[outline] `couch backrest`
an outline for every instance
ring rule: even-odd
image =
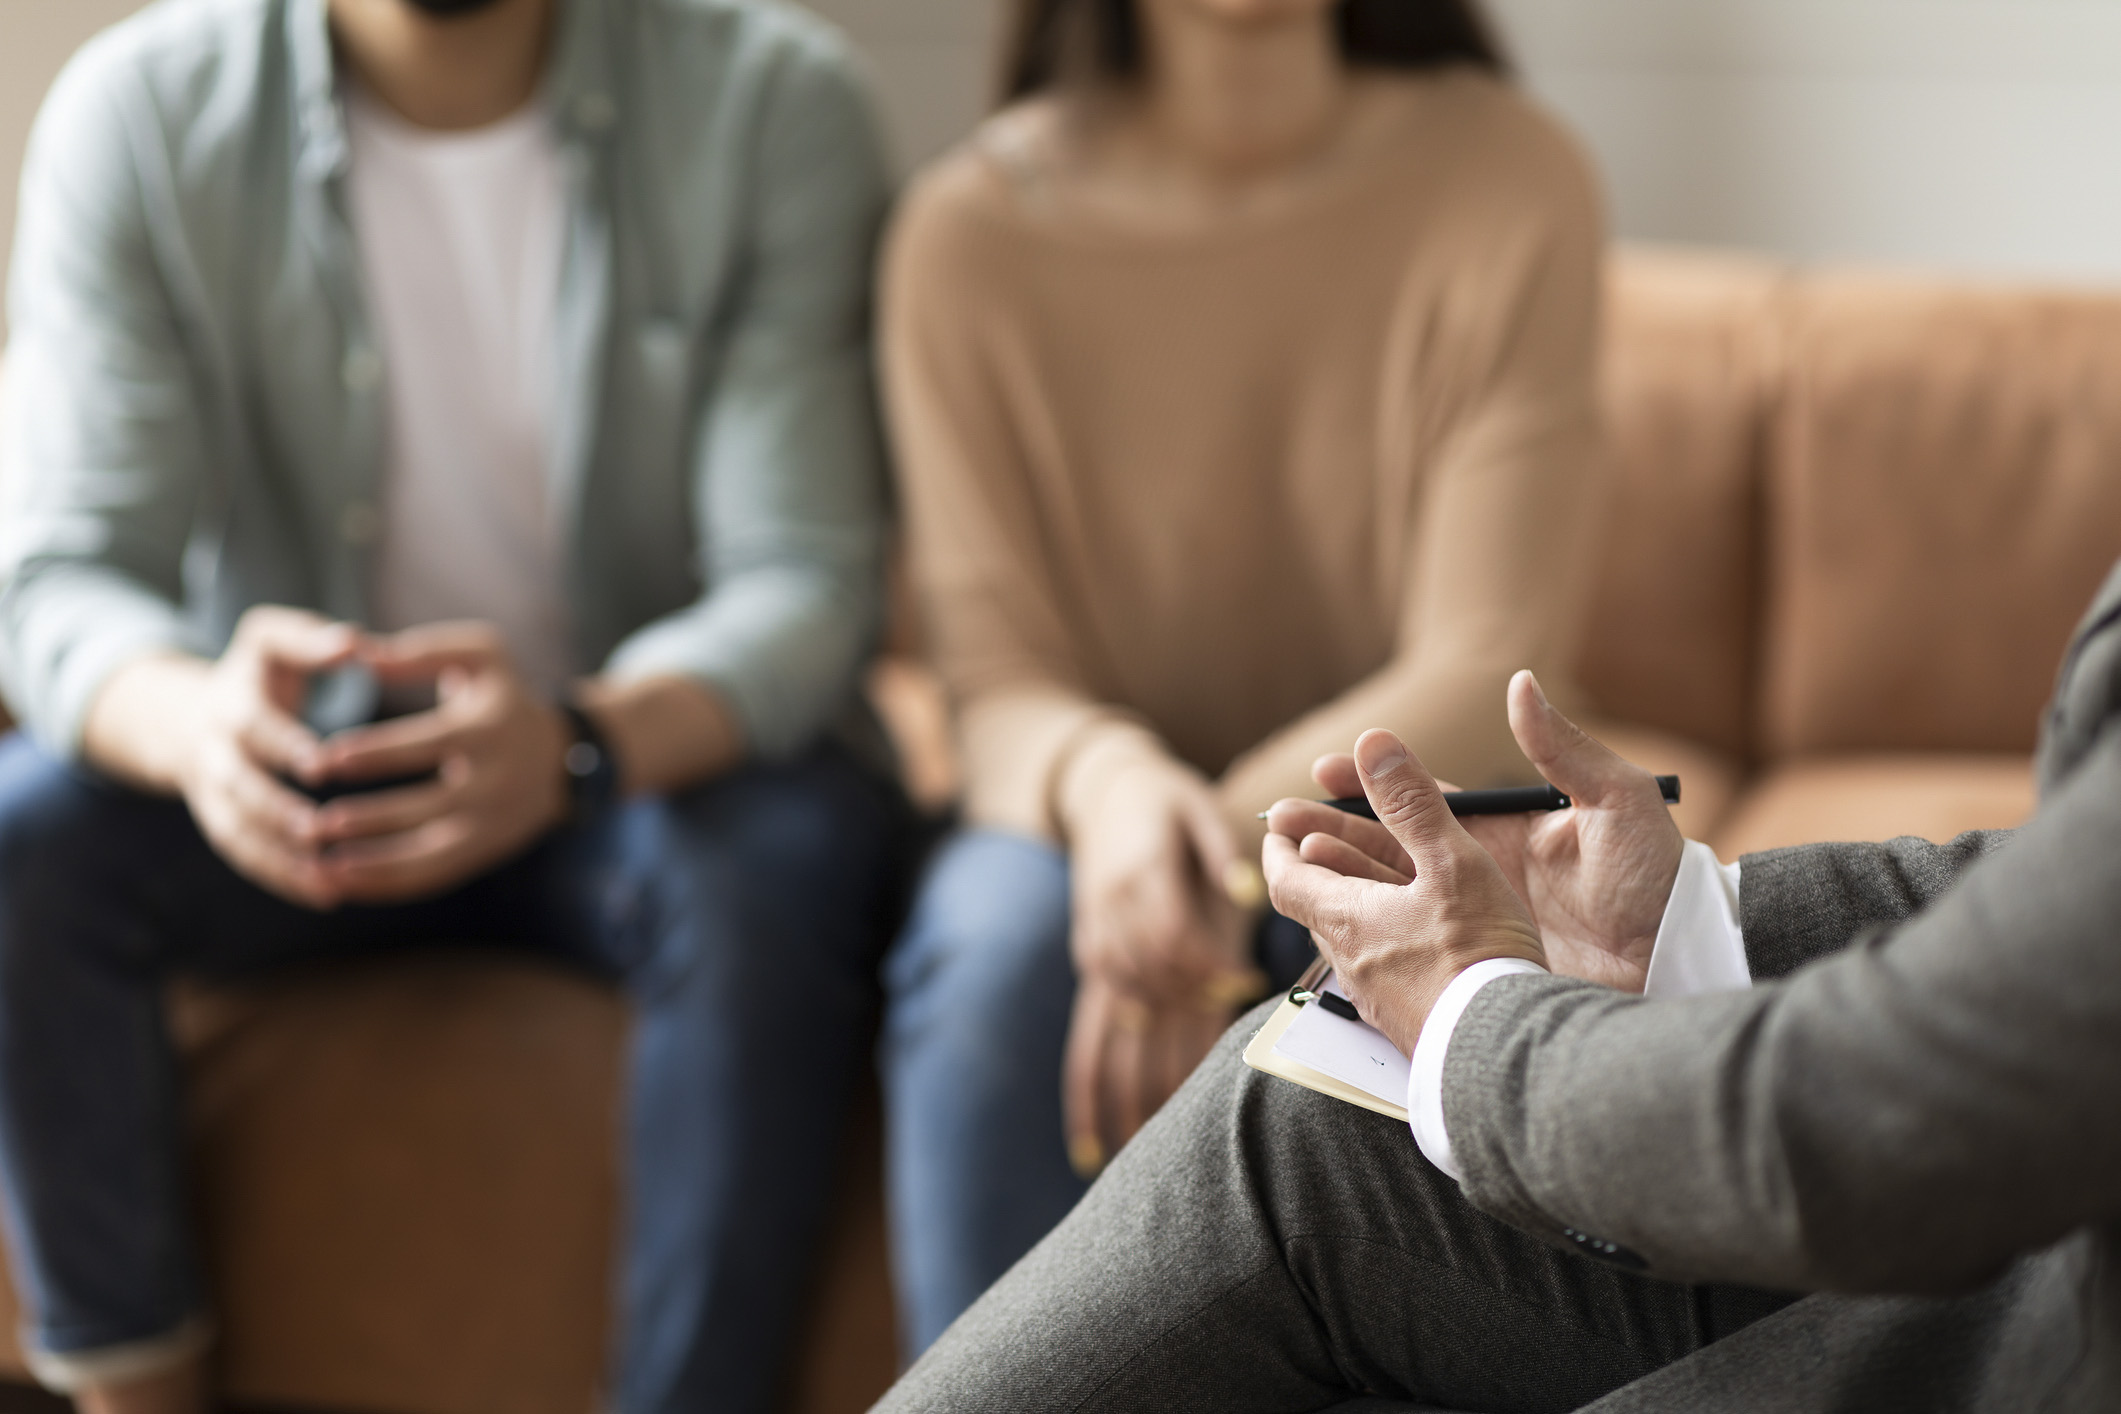
[[[2121,295],[2035,292],[1836,272],[1792,281],[1783,299],[1784,381],[1768,456],[1759,746],[1769,755],[1874,749],[2030,751],[2061,654],[2092,593],[2121,552]]]
[[[1599,708],[1745,756],[1752,740],[1759,545],[1759,502],[1765,409],[1775,382],[1775,307],[1784,274],[1772,263],[1733,256],[1624,250],[1609,267],[1605,374],[1613,492],[1578,674]]]
[[[1616,257],[1610,280],[1606,381],[1616,497],[1579,673],[1604,710],[1761,761],[1799,754],[1876,750],[2030,751],[2059,657],[2092,592],[2121,552],[2121,294],[2041,292],[1854,272],[1803,273],[1740,258],[1635,250]]]

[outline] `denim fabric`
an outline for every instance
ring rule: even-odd
[[[1076,983],[1069,948],[1069,869],[1062,853],[1042,841],[994,830],[967,829],[944,840],[927,866],[910,918],[885,967],[887,1010],[881,1057],[887,1104],[887,1169],[892,1235],[904,1346],[915,1356],[1072,1209],[1088,1188],[1067,1161],[1060,1073]],[[1270,914],[1257,941],[1258,959],[1280,986],[1290,984],[1312,956],[1308,936],[1296,924]]]
[[[35,1314],[31,1342],[54,1352],[81,1352],[164,1334],[209,1303],[186,1218],[177,1066],[163,1020],[162,983],[173,973],[233,981],[275,967],[446,944],[500,946],[621,982],[638,1008],[632,1043],[628,1214],[615,1408],[627,1412],[767,1409],[827,1200],[844,1110],[860,1071],[905,822],[897,793],[837,752],[822,751],[786,766],[754,767],[680,796],[627,803],[594,822],[553,833],[525,854],[447,896],[415,905],[310,913],[238,878],[204,843],[181,803],[142,796],[56,763],[19,735],[0,745],[0,1160],[17,1280]],[[768,990],[801,997],[811,1044],[793,1051],[775,1043],[787,1017],[756,1000]]]

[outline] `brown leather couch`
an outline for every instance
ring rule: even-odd
[[[2028,761],[2041,704],[2074,619],[2121,546],[2121,297],[1985,289],[1860,273],[1805,273],[1740,259],[1635,252],[1616,262],[1609,375],[1619,483],[1581,671],[1614,740],[1646,764],[1685,775],[1684,824],[1726,854],[1812,839],[1929,835],[2016,823],[2032,806]],[[226,1385],[246,1400],[411,1414],[581,1414],[591,1407],[607,1329],[621,1005],[590,984],[503,959],[446,955],[173,999],[189,1065],[199,1219],[219,1282]],[[848,1145],[840,1207],[787,1403],[807,1414],[860,1410],[890,1379],[893,1364],[873,1107]],[[898,663],[877,678],[927,794],[948,791],[932,698],[918,671]]]

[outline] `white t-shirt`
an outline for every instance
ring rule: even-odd
[[[557,693],[574,673],[561,537],[550,492],[549,411],[555,393],[552,344],[565,219],[560,156],[544,114],[536,104],[488,127],[459,133],[416,129],[350,83],[347,101],[351,155],[346,191],[372,319],[383,360],[386,416],[382,501],[371,598],[373,627],[387,631],[456,617],[488,620],[502,629],[524,680],[539,690]]]

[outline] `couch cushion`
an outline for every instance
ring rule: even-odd
[[[1818,757],[1795,760],[1772,768],[1742,797],[1727,823],[1710,838],[1720,856],[1728,860],[1759,850],[1826,840],[1883,840],[1907,834],[1942,842],[1968,830],[2015,827],[2031,815],[2035,800],[2031,758],[2025,756],[1904,753]]]
[[[235,991],[187,994],[180,1008],[206,1240],[215,1258],[229,1393],[244,1398],[338,1408],[422,1410],[442,1414],[578,1414],[590,1405],[604,1369],[617,1164],[617,1101],[624,1009],[615,994],[559,972],[490,955],[442,953],[332,970]]]
[[[484,954],[435,954],[319,971],[235,990],[184,989],[173,1008],[185,1059],[198,1209],[215,1276],[225,1388],[233,1398],[262,1404],[447,1414],[579,1414],[592,1407],[605,1361],[623,1008],[613,993],[549,969]],[[20,1369],[9,1324],[6,1365]]]
[[[1744,258],[1642,250],[1623,253],[1611,265],[1604,377],[1614,490],[1586,624],[1579,678],[1603,711],[1742,755],[1750,744],[1760,437],[1775,366],[1773,300],[1782,279],[1778,266]]]
[[[1787,390],[1770,445],[1762,719],[1764,756],[1860,750],[2028,751],[2070,630],[2121,547],[2121,295],[2041,294],[1856,274],[1806,277],[1786,295]]]

